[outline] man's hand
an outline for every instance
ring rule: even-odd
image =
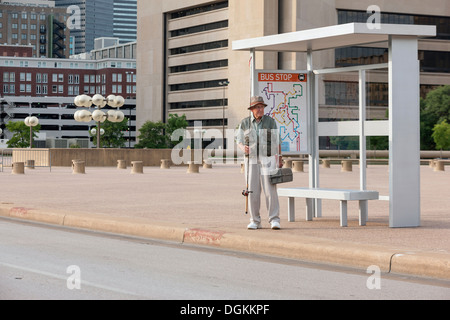
[[[280,155],[278,155],[278,167],[281,168],[283,167],[283,163],[282,156]]]
[[[250,154],[250,150],[249,146],[244,146],[242,143],[238,145],[241,150],[246,154],[244,155],[248,155]]]

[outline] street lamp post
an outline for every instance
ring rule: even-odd
[[[24,122],[26,126],[28,126],[30,129],[30,150],[33,146],[33,132],[32,128],[37,126],[39,124],[39,120],[37,117],[33,116],[28,116],[30,117],[25,118]]]
[[[100,142],[101,128],[101,124],[107,120],[111,122],[122,122],[125,117],[122,111],[109,110],[107,113],[105,113],[99,109],[106,107],[104,106],[108,105],[118,109],[124,105],[125,101],[123,97],[121,96],[110,95],[105,98],[99,94],[95,94],[92,98],[86,95],[82,95],[75,97],[74,104],[78,107],[90,108],[93,104],[97,107],[92,113],[88,110],[80,110],[76,111],[74,115],[74,119],[79,122],[89,122],[93,119],[97,124],[96,134],[97,136],[97,148],[100,148]]]
[[[223,86],[224,90],[223,91],[223,104],[222,108],[223,113],[222,132],[223,150],[225,149],[225,99],[226,101],[225,97],[226,87],[231,83],[228,81],[222,81],[218,83],[220,84],[218,85]]]

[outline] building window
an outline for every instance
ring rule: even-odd
[[[194,64],[177,66],[173,67],[170,67],[170,72],[172,73],[176,73],[194,71],[206,69],[225,67],[229,66],[228,65],[228,60],[221,60],[217,61],[214,61],[198,63]]]
[[[228,6],[228,1],[223,1],[223,2],[205,5],[206,6],[197,7],[172,13],[170,17],[172,18],[170,19],[175,19],[179,18],[193,15],[220,9],[227,8]]]
[[[214,100],[210,100],[194,101],[190,101],[174,103],[169,104],[170,109],[183,109],[198,108],[202,108],[215,107],[222,106],[224,103],[223,99],[218,99]],[[225,101],[225,105],[227,105],[227,101]]]
[[[226,28],[228,27],[228,20],[223,20],[225,21],[220,21],[212,23],[185,28],[171,31],[170,34],[171,37],[175,37],[192,34],[208,31],[217,29]]]
[[[405,24],[428,25],[437,25],[437,35],[436,39],[450,40],[450,17],[429,16],[421,15],[416,15],[392,13],[381,13],[381,23],[394,24]],[[338,10],[338,24],[342,24],[355,22],[366,23],[369,16],[368,12],[360,11],[342,10]]]
[[[170,49],[170,54],[172,55],[176,55],[195,52],[210,50],[223,48],[227,48],[228,46],[228,40],[220,40],[222,41],[217,41],[213,42],[198,44],[189,46]]]

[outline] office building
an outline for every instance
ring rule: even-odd
[[[16,56],[0,56],[0,127],[3,131],[0,139],[10,139],[12,135],[6,128],[6,124],[10,121],[23,121],[27,117],[32,115],[38,117],[41,125],[40,133],[48,143],[38,145],[45,147],[69,147],[69,141],[85,141],[79,146],[86,147],[91,147],[89,130],[96,125],[93,121],[89,123],[82,123],[74,121],[74,114],[77,108],[74,104],[74,98],[79,95],[84,94],[92,96],[98,93],[106,97],[111,94],[124,96],[126,103],[121,109],[129,120],[128,130],[124,133],[126,141],[126,147],[133,147],[136,139],[135,121],[136,91],[136,64],[134,59],[111,58],[107,57],[98,60],[33,58],[28,56],[32,48],[24,47],[19,50],[14,45],[11,49],[0,46],[0,53],[16,53]]]
[[[228,128],[234,129],[242,118],[248,115],[246,108],[249,102],[250,84],[249,53],[232,51],[231,47],[233,41],[353,22],[367,22],[373,12],[366,12],[370,6],[377,5],[381,11],[381,23],[437,25],[437,38],[420,40],[418,53],[421,64],[421,94],[423,98],[431,89],[450,83],[450,8],[447,0],[433,0],[426,2],[378,0],[248,0],[210,1],[188,0],[182,2],[175,0],[138,0],[138,44],[137,65],[139,69],[137,106],[138,128],[147,120],[157,121],[166,119],[170,113],[185,114],[191,125],[199,120],[205,128],[221,128],[224,124]],[[341,118],[358,119],[358,87],[357,78],[350,74],[326,75],[321,78],[320,118],[330,120]],[[387,44],[327,50],[313,54],[314,68],[332,68],[363,64],[387,63]],[[387,118],[388,101],[387,71],[372,72],[368,80],[368,117],[375,119]],[[256,69],[306,70],[307,65],[306,54],[285,52],[257,52]]]

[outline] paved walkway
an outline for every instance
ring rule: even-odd
[[[200,169],[200,174],[187,174],[187,167],[174,167],[164,170],[157,167],[144,167],[144,174],[130,174],[132,169],[100,168],[86,167],[86,174],[72,174],[72,168],[49,168],[26,169],[24,175],[12,175],[10,167],[1,172],[0,216],[28,219],[69,226],[202,245],[210,245],[224,248],[367,269],[371,265],[378,265],[383,272],[391,272],[450,279],[450,171],[435,172],[427,166],[421,166],[422,208],[422,226],[418,228],[389,229],[389,203],[385,201],[369,201],[369,219],[366,227],[358,226],[358,203],[353,201],[348,204],[349,228],[339,227],[339,201],[323,200],[323,217],[310,222],[305,221],[304,199],[296,199],[297,221],[292,223],[287,222],[287,198],[280,198],[282,230],[271,230],[267,221],[267,212],[263,209],[263,230],[251,231],[246,229],[249,217],[244,214],[244,197],[240,194],[244,188],[244,176],[240,171],[240,165],[214,165],[212,169]],[[321,169],[321,187],[359,189],[359,170],[355,165],[352,172],[340,172],[340,166],[332,165],[330,169]],[[388,195],[388,166],[368,166],[367,173],[368,189],[380,191],[380,195]],[[282,186],[304,187],[308,185],[308,165],[303,173],[294,173],[294,182]]]

